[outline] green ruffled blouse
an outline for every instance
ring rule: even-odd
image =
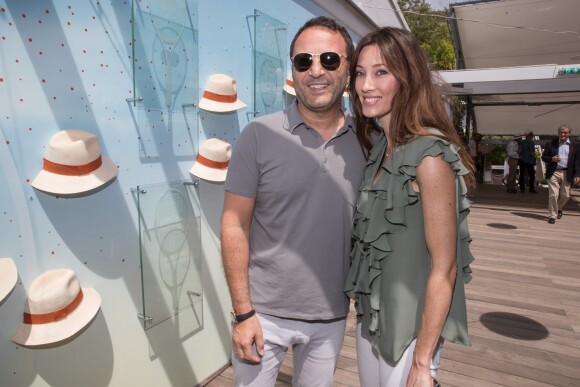
[[[467,189],[462,176],[469,173],[459,158],[457,147],[442,139],[431,136],[422,136],[396,148],[385,164],[381,167],[381,161],[387,145],[387,139],[383,136],[373,148],[366,166],[355,213],[353,231],[352,263],[345,288],[347,295],[356,301],[356,312],[362,319],[362,332],[368,332],[372,344],[386,361],[393,363],[399,359],[412,340],[417,337],[421,324],[427,280],[430,272],[430,256],[427,248],[424,228],[421,195],[413,190],[412,182],[416,177],[416,168],[425,156],[442,156],[451,166],[455,172],[456,180],[458,228],[457,249],[457,275],[450,310],[442,332],[442,337],[450,341],[470,345],[467,329],[467,317],[464,286],[471,278],[469,264],[474,260],[469,248],[470,238],[467,222],[470,204],[466,197]],[[372,182],[379,168],[383,168],[375,187]],[[441,132],[430,130],[436,134]]]

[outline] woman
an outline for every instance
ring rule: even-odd
[[[350,88],[357,125],[357,135],[369,155],[354,218],[352,264],[345,290],[355,300],[358,318],[357,331],[357,355],[361,386],[433,386],[443,340],[468,344],[464,283],[470,279],[469,264],[473,259],[468,247],[470,239],[466,219],[469,209],[467,190],[474,185],[473,163],[452,126],[432,77],[426,57],[412,34],[408,31],[387,27],[369,34],[360,41],[350,65],[351,84]],[[374,131],[379,133],[377,142]]]

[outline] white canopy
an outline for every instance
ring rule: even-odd
[[[474,122],[477,132],[484,134],[512,134],[532,130],[536,134],[555,134],[558,126],[568,124],[580,134],[580,21],[580,0],[483,0],[449,4],[451,28],[455,46],[458,53],[458,68],[467,69],[449,72],[440,72],[441,77],[453,86],[448,93],[470,95],[474,114]]]

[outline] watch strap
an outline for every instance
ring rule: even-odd
[[[235,314],[235,311],[232,311],[232,313],[234,317],[234,321],[235,323],[239,323],[244,321],[250,318],[255,315],[256,312],[255,309],[253,309],[248,312],[243,314],[238,314],[240,315]]]

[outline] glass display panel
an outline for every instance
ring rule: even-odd
[[[286,78],[286,72],[285,59],[288,55],[287,51],[287,26],[283,23],[255,9],[254,26],[254,105],[255,116],[260,116],[285,109],[285,102],[283,89]]]
[[[188,105],[198,102],[198,45],[197,0],[142,0],[134,3],[133,17],[133,29],[134,71],[135,85],[134,96],[140,103],[140,107],[146,109],[170,111],[182,111],[182,105]]]
[[[190,157],[198,152],[195,148],[198,140],[197,105],[199,101],[197,0],[142,0],[134,2],[133,18],[134,86],[134,100],[133,104],[136,108],[140,155],[142,160],[161,159],[167,156],[181,156]]]
[[[148,329],[169,319],[178,319],[177,315],[185,313],[193,316],[198,328],[202,325],[202,319],[200,315],[202,295],[200,219],[201,215],[197,184],[190,181],[179,181],[179,182],[146,185],[137,187],[142,284],[142,293],[143,303],[141,316],[144,328]]]

